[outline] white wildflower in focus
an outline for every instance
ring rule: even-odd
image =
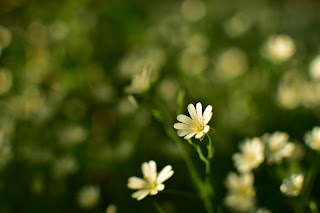
[[[278,63],[283,62],[287,60],[295,53],[296,49],[295,43],[294,42],[290,36],[283,34],[279,34],[281,35],[272,36],[268,39],[264,45],[263,50],[263,55],[270,60],[275,63]]]
[[[56,178],[63,178],[67,176],[68,175],[73,174],[77,171],[79,167],[77,163],[73,157],[69,156],[65,156],[55,160],[54,164],[53,165],[53,173]]]
[[[284,179],[281,186],[280,187],[281,192],[288,196],[298,196],[300,193],[303,186],[304,178],[305,177],[301,174],[293,174],[288,178]]]
[[[230,37],[237,37],[241,36],[246,32],[248,31],[251,26],[251,23],[249,18],[247,17],[245,13],[238,13],[236,14],[226,21],[225,21],[223,25],[225,33]]]
[[[229,80],[237,77],[247,71],[248,67],[246,54],[241,50],[237,48],[230,48],[226,50],[218,57],[216,66],[216,70],[217,76],[221,79],[225,80]]]
[[[316,80],[320,80],[320,55],[319,55],[313,59],[310,65],[309,69],[309,73],[312,79]]]
[[[239,172],[244,173],[249,172],[253,169],[257,168],[264,160],[265,156],[264,155],[264,145],[261,140],[260,138],[255,137],[251,139],[246,139],[244,143],[240,144],[239,149],[240,147],[241,153],[234,153],[233,158],[235,165]]]
[[[78,194],[77,199],[79,206],[84,209],[90,209],[96,206],[98,203],[100,199],[100,188],[97,186],[89,185],[91,186],[85,186],[81,188]]]
[[[140,94],[145,92],[149,90],[151,83],[151,72],[149,68],[144,68],[138,73],[134,75],[130,86],[126,88],[126,90],[128,93],[135,94]]]
[[[105,213],[116,213],[117,212],[117,208],[116,205],[112,204],[110,204],[107,208]]]
[[[320,128],[319,126],[315,126],[317,127],[314,127],[311,131],[306,133],[304,139],[305,139],[305,143],[311,148],[317,151],[320,151]]]
[[[164,182],[171,177],[174,173],[174,172],[171,165],[168,165],[162,169],[159,173],[158,175],[157,171],[156,162],[152,160],[148,162],[144,162],[141,167],[144,178],[132,177],[129,178],[127,187],[134,190],[139,190],[132,194],[132,197],[138,200],[142,200],[144,198],[148,195],[155,195],[159,193],[157,192],[164,190],[165,187],[163,183]]]
[[[206,14],[206,7],[204,3],[200,0],[186,0],[182,3],[181,10],[183,16],[187,21],[194,22],[201,20]]]
[[[9,70],[5,69],[0,69],[0,95],[5,93],[9,91],[10,90],[12,86],[12,82],[13,78],[11,72]]]
[[[228,188],[228,192],[226,197],[224,201],[226,206],[237,211],[244,212],[248,212],[253,209],[255,202],[255,189],[253,185],[254,181],[254,177],[252,173],[248,173],[239,175],[233,172],[232,172],[228,174],[226,182],[226,187]]]
[[[268,164],[279,163],[281,163],[283,158],[288,157],[290,157],[293,153],[295,149],[295,145],[292,143],[287,141],[290,139],[288,134],[283,132],[276,132],[272,134],[271,135],[267,133],[262,136],[262,140],[265,144],[265,148],[266,156]]]
[[[13,156],[13,154],[11,146],[9,142],[5,136],[6,135],[2,132],[0,132],[0,169],[3,169],[8,163],[12,158]]]
[[[185,115],[181,114],[177,116],[177,120],[181,122],[182,123],[176,123],[174,124],[174,128],[178,130],[178,134],[180,137],[184,137],[186,139],[191,139],[194,135],[196,139],[200,139],[203,138],[206,133],[210,130],[210,126],[206,124],[208,124],[212,117],[212,106],[208,105],[203,113],[202,112],[202,105],[199,101],[196,105],[196,109],[193,104],[189,104],[188,107],[188,111],[191,117],[191,118]]]

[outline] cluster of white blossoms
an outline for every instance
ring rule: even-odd
[[[255,194],[256,194],[254,186],[254,177],[252,173],[248,173],[237,175],[236,173],[232,172],[228,174],[226,181],[226,187],[228,188],[228,192],[226,197],[224,201],[226,206],[227,206],[232,209],[242,212],[247,212],[253,209],[255,204]]]
[[[317,151],[320,151],[320,127],[317,126],[315,127],[309,132],[307,132],[304,139],[305,139],[305,143],[311,148]]]
[[[243,173],[247,173],[256,168],[263,162],[265,157],[264,152],[264,145],[259,137],[255,137],[251,139],[246,139],[239,147],[241,151],[241,153],[234,153],[233,158],[235,166],[239,172]]]
[[[270,60],[275,63],[278,63],[283,62],[287,60],[295,53],[296,49],[295,43],[294,43],[293,39],[289,36],[284,34],[280,34],[280,35],[271,36],[265,43],[262,52],[264,56]]]
[[[159,173],[158,175],[157,170],[156,162],[152,160],[151,161],[143,163],[141,168],[142,170],[143,175],[143,179],[138,177],[130,177],[128,181],[128,188],[135,190],[139,190],[132,194],[132,197],[138,200],[142,200],[144,198],[148,195],[155,195],[159,193],[157,192],[164,190],[165,187],[163,183],[164,182],[171,177],[174,173],[173,169],[172,171],[172,166],[170,165],[165,166]]]
[[[290,157],[293,153],[295,149],[295,145],[292,143],[287,141],[290,139],[288,134],[283,132],[276,132],[272,134],[267,133],[262,136],[262,141],[264,142],[265,146],[265,152],[268,165],[269,164],[278,164],[282,162],[283,158],[288,157]]]
[[[191,117],[191,118],[185,115],[181,114],[177,116],[177,120],[181,122],[182,123],[176,123],[174,124],[174,128],[178,130],[178,134],[180,137],[184,137],[186,139],[191,139],[194,135],[196,139],[200,139],[204,137],[205,134],[209,132],[210,128],[208,124],[212,117],[212,106],[210,105],[207,106],[203,113],[202,112],[202,104],[199,102],[197,102],[196,107],[192,104],[188,104],[188,111]]]
[[[77,200],[80,207],[86,209],[90,209],[96,206],[98,203],[100,199],[100,188],[97,186],[89,185],[91,186],[85,186],[82,188],[80,190],[78,194]]]
[[[288,178],[284,179],[281,186],[280,187],[281,192],[289,196],[298,196],[300,193],[303,186],[304,180],[304,176],[301,174],[293,174]]]

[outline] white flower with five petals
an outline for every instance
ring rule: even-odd
[[[144,198],[148,195],[155,195],[159,193],[157,192],[164,190],[165,187],[163,183],[164,182],[171,177],[174,173],[174,172],[171,165],[168,165],[162,169],[159,173],[158,175],[157,171],[156,162],[152,160],[148,162],[144,162],[141,167],[144,178],[132,177],[130,177],[128,181],[128,188],[135,190],[139,190],[132,194],[132,197],[138,200],[142,200]]]
[[[203,113],[202,112],[202,105],[199,101],[195,107],[193,104],[189,104],[188,107],[188,111],[191,117],[191,118],[185,115],[181,114],[177,116],[177,120],[181,122],[182,123],[176,123],[174,124],[174,128],[178,130],[178,134],[180,137],[184,137],[186,139],[191,139],[194,135],[196,139],[200,139],[210,130],[210,126],[206,124],[211,120],[212,114],[212,106],[208,105]]]

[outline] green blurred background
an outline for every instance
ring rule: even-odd
[[[216,152],[213,162],[213,180],[216,190],[215,205],[219,205],[222,212],[230,212],[222,205],[225,194],[224,180],[228,172],[233,170],[232,154],[238,151],[238,143],[247,137],[260,136],[265,132],[284,131],[289,133],[292,141],[303,146],[303,134],[319,123],[320,91],[319,77],[311,75],[310,65],[320,52],[320,29],[319,0],[282,0],[266,1],[233,0],[219,1],[215,0],[157,1],[135,0],[63,0],[50,1],[28,0],[0,0],[0,212],[30,213],[45,212],[105,212],[109,205],[115,205],[118,212],[155,212],[152,201],[156,199],[167,212],[205,212],[200,200],[167,194],[165,190],[158,195],[138,202],[131,198],[132,191],[127,188],[127,181],[130,176],[141,176],[140,163],[154,159],[158,164],[158,170],[168,164],[172,165],[175,175],[167,181],[166,188],[194,192],[187,168],[175,143],[167,136],[163,126],[152,115],[152,105],[143,104],[152,100],[162,101],[173,119],[169,123],[173,124],[177,115],[181,113],[187,114],[187,104],[201,101],[204,106],[211,104],[213,108],[213,117],[209,125],[216,130],[213,139]],[[276,168],[265,165],[255,173],[258,205],[266,207],[273,212],[292,212],[291,201],[284,197],[279,190],[281,180],[273,175],[275,170],[291,167],[303,167],[309,159],[290,164],[286,162]],[[139,108],[129,102],[127,89],[133,76],[145,66],[150,66],[154,74],[150,90],[139,98],[143,100]],[[268,39],[278,35],[286,35],[294,46],[287,58],[272,53]],[[204,167],[194,151],[185,143],[200,172]],[[314,190],[314,197],[319,196],[319,190]],[[83,193],[91,185],[91,193]],[[314,186],[319,189],[319,183]]]

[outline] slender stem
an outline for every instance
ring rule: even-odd
[[[177,195],[182,196],[186,198],[194,200],[196,199],[200,199],[200,197],[196,196],[194,193],[188,192],[177,190],[170,189],[166,189],[166,190],[162,192],[162,194],[166,194]]]
[[[156,208],[158,213],[165,213],[165,212],[159,204],[154,200],[153,199],[153,203],[155,207]]]

